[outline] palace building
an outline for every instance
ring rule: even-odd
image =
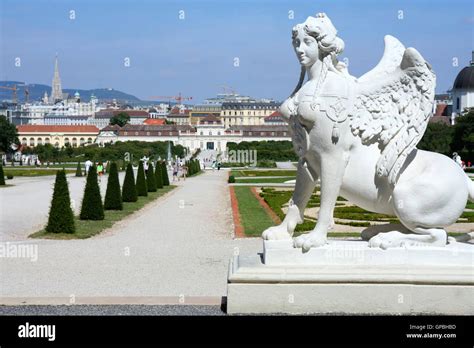
[[[221,111],[220,115],[226,128],[236,125],[265,125],[265,117],[269,116],[279,109],[280,104],[275,102],[224,102],[221,107]]]
[[[19,140],[22,144],[30,147],[34,147],[41,144],[51,144],[59,149],[69,143],[73,148],[82,145],[91,144],[95,142],[99,132],[99,128],[89,125],[19,125],[17,127]]]

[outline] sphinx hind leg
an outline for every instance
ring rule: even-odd
[[[380,233],[369,240],[369,247],[379,247],[383,249],[408,246],[445,246],[447,242],[447,234],[445,230],[441,228],[434,228],[416,227],[409,229],[415,233],[413,234],[407,234],[396,231]]]

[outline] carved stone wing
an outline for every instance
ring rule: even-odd
[[[354,108],[350,116],[351,128],[354,135],[360,136],[364,144],[378,143],[381,150],[381,155],[376,166],[377,175],[381,177],[388,177],[390,183],[395,183],[407,156],[416,146],[423,135],[432,112],[436,79],[430,66],[418,52],[413,48],[404,49],[403,45],[396,39],[392,37],[385,37],[386,47],[383,58],[377,67],[357,80],[356,85],[356,98],[354,102]]]

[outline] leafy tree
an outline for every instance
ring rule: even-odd
[[[453,128],[449,125],[439,122],[432,122],[428,124],[426,130],[422,138],[417,146],[418,149],[436,152],[449,156],[451,155],[451,145],[453,138]]]
[[[104,212],[100,190],[97,179],[97,170],[95,166],[91,166],[88,173],[86,185],[81,209],[80,218],[82,220],[104,220]]]
[[[0,186],[6,185],[5,184],[5,177],[3,169],[3,166],[0,162]]]
[[[249,142],[245,141],[238,143],[228,142],[226,147],[230,150],[257,150],[258,160],[295,161],[299,159],[294,151],[292,141],[275,141],[271,140],[269,141],[255,141]]]
[[[122,189],[122,198],[123,202],[136,202],[138,198],[137,192],[134,175],[132,163],[128,163]]]
[[[100,161],[102,162],[123,160],[123,154],[127,152],[134,158],[142,158],[143,156],[152,157],[165,157],[167,153],[168,142],[156,141],[157,142],[134,141],[118,141],[112,144],[105,144],[105,146],[98,146],[98,144],[91,144],[84,147],[78,147],[74,148],[68,147],[64,147],[61,149],[56,149],[51,145],[39,145],[35,148],[31,149],[31,153],[40,154],[40,158],[44,161],[45,157],[49,160],[57,159],[59,161],[77,161],[77,157],[84,159],[88,158],[95,162]],[[183,157],[186,149],[180,144],[171,146],[172,156]]]
[[[163,188],[163,181],[162,174],[161,165],[160,161],[157,161],[155,165],[155,180],[157,189],[159,189]]]
[[[74,233],[75,231],[74,215],[70,203],[70,198],[65,169],[57,171],[52,201],[49,213],[48,222],[46,227],[46,231],[52,233]]]
[[[74,153],[74,150],[70,143],[66,143],[63,149],[61,149],[67,157],[72,157]]]
[[[149,161],[148,166],[148,170],[146,174],[147,184],[148,192],[156,192],[157,190],[156,182],[153,164],[152,161]]]
[[[55,149],[53,145],[49,144],[39,144],[41,145],[37,145],[34,149],[34,153],[38,155],[39,159],[43,162],[51,161],[53,158],[54,149]]]
[[[4,116],[0,116],[0,150],[5,152],[9,152],[11,144],[19,144],[18,136],[18,132],[16,126],[9,122],[9,120]]]
[[[138,196],[148,196],[148,191],[143,164],[143,161],[139,161],[139,163],[137,175],[137,180],[136,184]]]
[[[121,191],[118,172],[118,166],[114,161],[110,166],[108,177],[107,187],[104,204],[104,208],[107,210],[122,210],[123,208]]]
[[[130,116],[125,112],[121,112],[116,115],[113,116],[110,120],[110,125],[117,125],[121,127],[125,126],[126,124],[130,122]]]
[[[472,108],[462,115],[456,118],[455,121],[453,139],[451,151],[453,152],[457,152],[465,162],[469,161],[474,163],[474,108]]]

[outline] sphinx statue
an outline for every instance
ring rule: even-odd
[[[304,251],[327,244],[327,232],[333,223],[333,212],[338,195],[368,211],[396,216],[402,224],[397,230],[374,234],[369,241],[369,247],[387,248],[405,246],[444,246],[449,242],[445,227],[455,223],[464,210],[467,200],[474,201],[474,184],[452,159],[437,153],[419,150],[416,146],[422,137],[432,112],[436,80],[433,70],[416,49],[406,47],[393,36],[385,36],[385,49],[382,59],[376,67],[358,79],[350,75],[345,64],[336,58],[344,50],[344,44],[332,22],[323,12],[292,28],[292,43],[301,67],[300,81],[291,96],[281,105],[280,111],[289,122],[294,147],[299,157],[295,188],[286,216],[280,225],[271,227],[264,231],[262,237],[266,240],[291,240],[296,225],[303,222],[304,210],[320,179],[321,202],[317,223],[313,231],[295,238],[294,246]]]

